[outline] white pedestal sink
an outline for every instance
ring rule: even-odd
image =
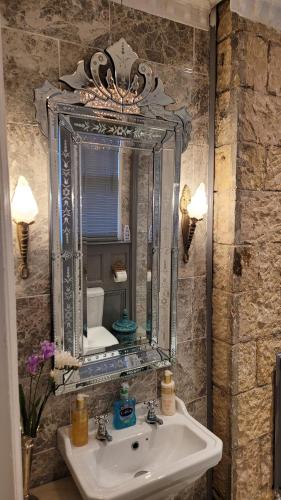
[[[222,454],[222,441],[190,416],[183,402],[177,397],[177,410],[174,416],[167,417],[159,414],[163,421],[163,425],[150,425],[145,422],[146,408],[141,404],[137,404],[137,425],[121,430],[115,430],[110,423],[107,428],[113,438],[111,442],[103,442],[96,440],[95,433],[94,420],[90,420],[89,443],[81,448],[72,446],[69,434],[70,427],[61,428],[58,432],[58,446],[82,495],[84,500],[166,500],[196,480],[220,461]]]

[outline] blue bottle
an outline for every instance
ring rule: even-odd
[[[124,382],[121,386],[120,395],[120,400],[115,401],[113,408],[113,424],[116,429],[121,429],[126,428],[132,426],[136,424],[136,419],[135,408],[136,400],[133,398],[129,398],[129,384]]]

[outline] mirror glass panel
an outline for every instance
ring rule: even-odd
[[[142,148],[130,147],[121,139],[112,139],[109,144],[102,138],[89,134],[86,142],[82,142],[80,150],[81,198],[83,278],[83,355],[133,345],[137,342],[145,342],[150,340],[152,327],[152,261],[153,213],[153,150]]]

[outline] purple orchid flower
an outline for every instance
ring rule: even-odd
[[[41,342],[41,350],[42,356],[44,360],[47,360],[54,356],[55,352],[55,344],[54,342],[50,342],[47,340],[43,340],[45,341]]]
[[[27,370],[30,375],[33,376],[37,375],[38,369],[42,361],[42,357],[34,354],[33,354],[29,356],[27,362]]]

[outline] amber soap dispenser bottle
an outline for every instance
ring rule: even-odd
[[[85,399],[90,396],[83,394],[79,393],[76,398],[71,413],[71,424],[72,422],[71,431],[71,440],[73,445],[78,447],[88,444],[88,412],[87,405]]]

